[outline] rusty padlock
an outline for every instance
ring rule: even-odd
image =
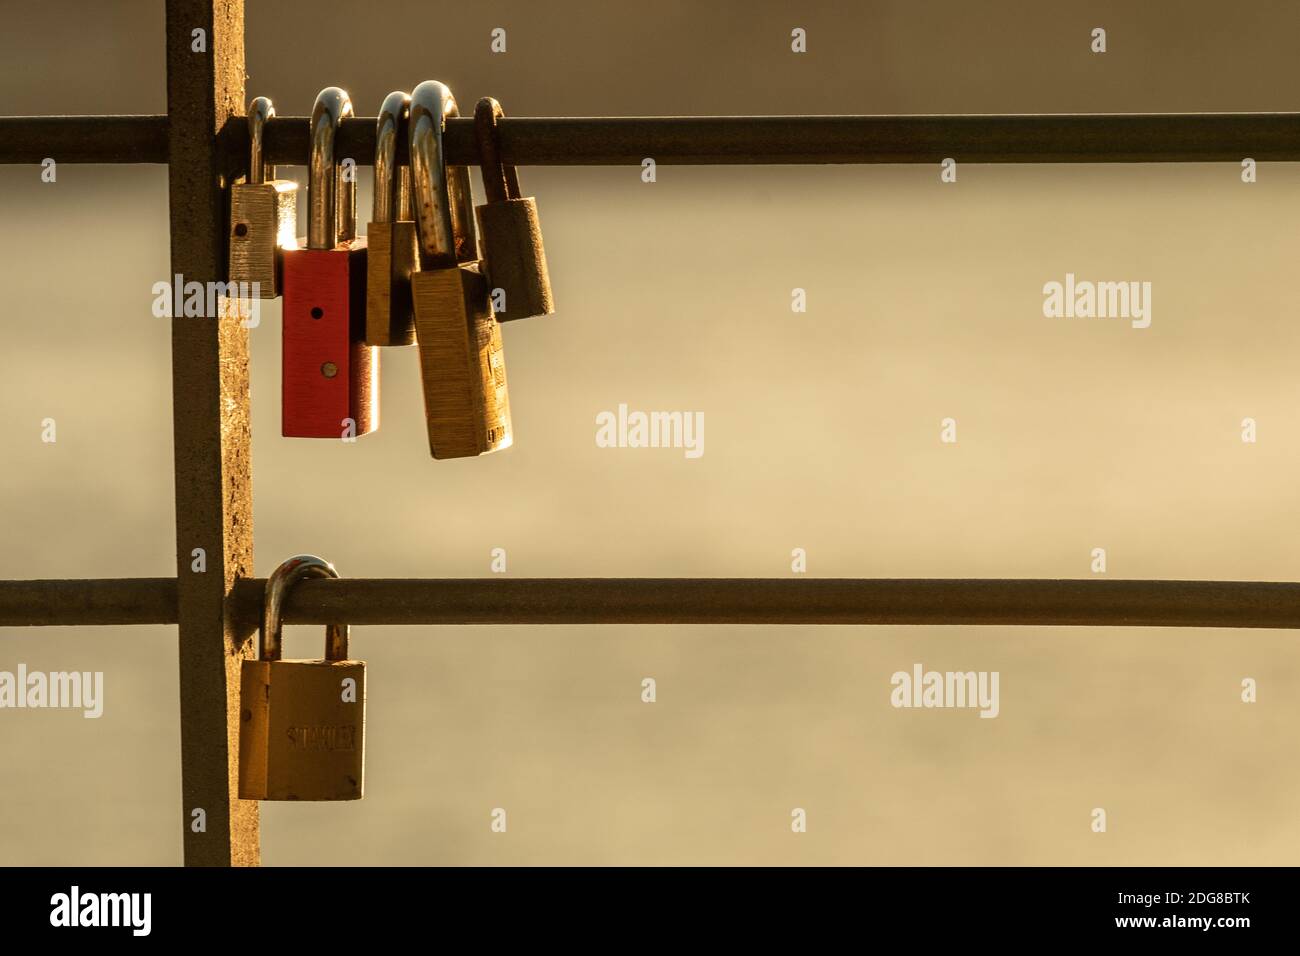
[[[436,81],[425,81],[412,92],[409,127],[412,186],[421,251],[421,269],[411,276],[417,340],[431,454],[438,459],[475,456],[510,446],[512,435],[503,349],[499,324],[493,315],[486,282],[475,259],[474,219],[467,168],[446,166],[442,140],[446,117],[459,115],[450,89]]]
[[[372,220],[367,229],[367,251],[366,344],[373,346],[405,346],[415,341],[410,283],[410,276],[418,266],[418,245],[411,207],[410,166],[399,163],[399,145],[407,140],[410,95],[396,90],[384,99],[377,122]]]
[[[282,608],[289,588],[306,577],[339,577],[330,563],[312,555],[298,555],[281,564],[268,579],[260,638],[260,659],[243,661],[241,675],[241,724],[239,746],[239,797],[248,800],[351,800],[363,797],[365,709],[365,661],[348,660],[348,625],[329,625],[326,632],[326,656],[320,660],[281,660]]]
[[[282,434],[286,437],[353,438],[374,431],[379,425],[379,351],[364,344],[366,265],[366,240],[355,236],[355,174],[339,164],[335,154],[336,133],[341,119],[353,115],[348,93],[334,86],[320,92],[312,112],[308,197],[308,235],[305,249],[285,250],[283,262]]]
[[[504,114],[501,105],[492,97],[484,97],[477,103],[474,117],[486,202],[475,209],[481,239],[483,270],[488,281],[496,319],[502,321],[552,314],[554,307],[536,202],[533,197],[523,197],[516,168],[504,165],[500,153],[498,121]]]
[[[279,296],[282,249],[296,247],[296,207],[298,185],[295,181],[275,179],[276,169],[263,160],[263,130],[266,121],[276,115],[272,101],[264,96],[250,101],[247,117],[251,148],[247,181],[231,185],[230,232],[228,246],[228,278],[231,283],[239,283],[241,295],[247,292],[249,297],[268,299]]]

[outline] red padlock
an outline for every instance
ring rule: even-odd
[[[379,349],[364,345],[365,315],[366,240],[355,236],[355,176],[340,168],[335,156],[336,133],[341,119],[354,113],[347,92],[331,86],[317,96],[311,120],[307,249],[285,250],[283,260],[282,434],[286,437],[350,438],[366,434],[378,428]]]

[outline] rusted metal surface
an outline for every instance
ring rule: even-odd
[[[1284,583],[1181,581],[838,579],[542,579],[342,580],[304,582],[285,607],[285,620],[298,623],[409,624],[612,624],[902,624],[1158,626],[1272,628],[1300,627],[1300,584]]]
[[[942,115],[856,116],[552,117],[504,117],[499,124],[503,160],[514,165],[634,165],[651,156],[660,164],[821,164],[936,163],[947,156],[968,163],[1236,162],[1248,156],[1260,161],[1300,161],[1300,113],[1273,113]],[[0,117],[0,163],[37,163],[51,154],[66,162],[138,163],[167,161],[159,145],[166,117],[137,117]],[[309,118],[279,115],[266,126],[267,161],[274,163],[306,165],[309,145]],[[339,134],[339,152],[363,166],[374,161],[376,118],[356,117],[344,121]],[[470,166],[480,164],[472,117],[448,119],[445,144],[449,164]],[[225,132],[240,155],[248,150],[248,130],[241,119]],[[52,141],[61,147],[58,153],[49,152]]]
[[[108,625],[173,624],[177,623],[177,595],[176,580],[171,578],[140,578],[136,579],[70,580],[32,580],[0,581],[0,626]]]
[[[223,318],[176,317],[172,321],[172,358],[176,528],[184,851],[186,865],[256,865],[259,861],[258,804],[237,796],[240,672],[248,630],[227,598],[236,579],[253,573],[248,384],[248,333],[235,313]],[[166,10],[171,272],[200,283],[225,279],[226,190],[235,156],[218,136],[244,108],[244,0],[167,0]],[[206,52],[193,51],[193,30],[206,30]],[[203,833],[191,826],[193,811],[202,808],[207,821]],[[195,570],[195,549],[204,551],[205,569]],[[247,163],[241,148],[238,166]]]
[[[0,164],[39,164],[48,156],[60,163],[162,164],[168,161],[168,119],[164,115],[104,115],[100,116],[76,116],[0,117]]]
[[[1162,626],[1248,628],[1300,628],[1300,584],[1267,582],[1037,579],[691,579],[598,578],[580,579],[347,579],[301,582],[284,609],[284,621],[295,624],[335,623],[405,625],[488,624],[806,624]],[[169,579],[118,579],[114,580],[0,582],[0,626],[175,623],[175,582]],[[264,578],[238,581],[233,595],[240,633],[252,633],[262,612]]]

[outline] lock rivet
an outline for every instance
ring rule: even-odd
[[[322,364],[321,369],[322,374],[327,378],[332,378],[336,376],[338,371],[336,363],[330,362],[326,362]]]

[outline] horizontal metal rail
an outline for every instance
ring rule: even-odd
[[[178,620],[176,580],[171,578],[133,578],[129,579],[51,579],[0,581],[0,626],[99,625],[175,624]]]
[[[503,159],[517,165],[637,165],[647,156],[662,164],[825,164],[936,163],[948,156],[967,163],[1238,162],[1247,156],[1260,161],[1300,161],[1300,113],[1258,113],[825,116],[579,117],[558,118],[507,117],[499,123]],[[46,157],[73,163],[164,163],[168,161],[166,116],[69,116],[65,117],[0,117],[0,163],[39,163]],[[272,163],[305,165],[309,146],[309,118],[284,116],[270,120],[265,129],[265,155]],[[339,134],[339,153],[361,164],[371,163],[375,144],[374,118],[346,119]],[[475,165],[479,160],[471,118],[450,119],[446,135],[447,160],[454,165]],[[248,150],[248,133],[242,120],[231,120],[220,135],[223,148],[239,156]]]
[[[296,585],[285,609],[286,622],[410,625],[491,624],[769,624],[1132,626],[1261,628],[1300,628],[1300,583],[1065,579],[658,579],[640,578],[346,579],[308,580]],[[151,579],[0,581],[0,626],[49,625],[172,624],[177,620],[175,579]],[[264,579],[238,581],[232,599],[247,634],[252,632],[260,615]]]

